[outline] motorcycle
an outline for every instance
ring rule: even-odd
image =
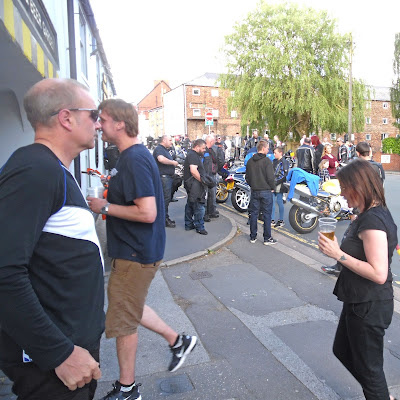
[[[352,213],[352,209],[348,207],[346,199],[340,195],[340,188],[338,180],[334,179],[326,182],[322,185],[322,190],[318,191],[317,197],[312,195],[307,185],[300,183],[295,186],[294,191],[300,198],[293,198],[289,201],[293,204],[289,212],[289,221],[292,228],[297,232],[303,234],[312,232],[317,226],[319,217],[332,217],[339,221],[344,220],[349,220]],[[290,183],[283,183],[289,189]]]
[[[245,175],[246,167],[242,166],[233,171],[227,179],[230,179],[233,183],[233,188],[231,194],[231,201],[234,208],[238,211],[242,213],[247,211],[250,201],[250,187],[245,179]]]
[[[284,154],[284,158],[288,161],[290,169],[291,167],[292,169],[295,165],[296,161],[294,155],[295,157],[295,153],[291,150],[289,150]]]
[[[234,159],[229,159],[224,165],[219,173],[216,190],[216,203],[223,203],[227,201],[229,194],[232,190],[234,186],[234,182],[230,175],[230,170],[234,164]]]

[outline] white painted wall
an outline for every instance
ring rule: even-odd
[[[185,116],[185,87],[186,86],[182,85],[164,94],[164,115],[165,133],[172,136],[179,135],[185,135],[186,131]]]

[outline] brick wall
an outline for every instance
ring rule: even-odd
[[[190,140],[203,136],[203,134],[208,133],[208,127],[205,126],[205,113],[214,110],[218,111],[218,116],[214,115],[214,125],[210,128],[216,135],[227,136],[234,136],[236,132],[240,131],[240,118],[236,117],[232,117],[230,112],[228,111],[227,100],[230,95],[230,91],[216,87],[200,86],[192,86],[188,85],[186,88],[186,101],[188,136]],[[194,116],[193,110],[199,110]],[[194,89],[198,94],[194,94]]]
[[[373,156],[374,161],[381,162],[382,160],[382,155],[383,155],[385,160],[386,159],[390,156],[390,163],[382,163],[382,165],[385,171],[396,171],[400,172],[400,155],[396,154],[382,154],[381,152],[375,152]]]
[[[399,129],[393,126],[394,119],[391,112],[391,106],[390,101],[374,100],[366,103],[365,117],[366,121],[364,131],[360,133],[355,133],[355,142],[356,144],[361,141],[368,141],[370,143],[374,153],[380,151],[382,147],[382,142],[381,135],[386,134],[390,137],[396,137],[396,135],[400,133]],[[382,123],[384,118],[386,118],[387,122],[386,124]],[[371,135],[371,139],[367,140],[367,134]],[[367,123],[367,118],[370,119]]]
[[[148,111],[155,108],[163,106],[163,94],[171,90],[166,82],[160,80],[155,86],[152,91],[141,100],[137,105],[138,113],[145,113],[147,120],[148,116]]]

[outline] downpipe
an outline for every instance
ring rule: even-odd
[[[291,201],[291,203],[307,211],[316,215],[316,216],[323,217],[324,215],[323,213],[318,210],[314,207],[296,198],[293,198],[289,201]]]

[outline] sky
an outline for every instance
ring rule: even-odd
[[[147,95],[154,87],[154,81],[165,80],[173,88],[209,72],[221,73],[225,72],[221,50],[225,36],[232,33],[235,23],[239,22],[257,7],[258,0],[204,0],[200,1],[186,0],[150,0],[146,1],[122,0],[91,0],[91,4],[111,69],[118,96],[129,102],[137,103]],[[400,32],[400,0],[391,0],[370,2],[365,0],[297,0],[298,4],[328,11],[329,15],[337,20],[339,33],[352,33],[355,46],[353,61],[353,77],[364,80],[365,84],[377,86],[391,86],[393,77],[393,58],[395,33]],[[281,0],[270,0],[269,3],[279,3]]]

